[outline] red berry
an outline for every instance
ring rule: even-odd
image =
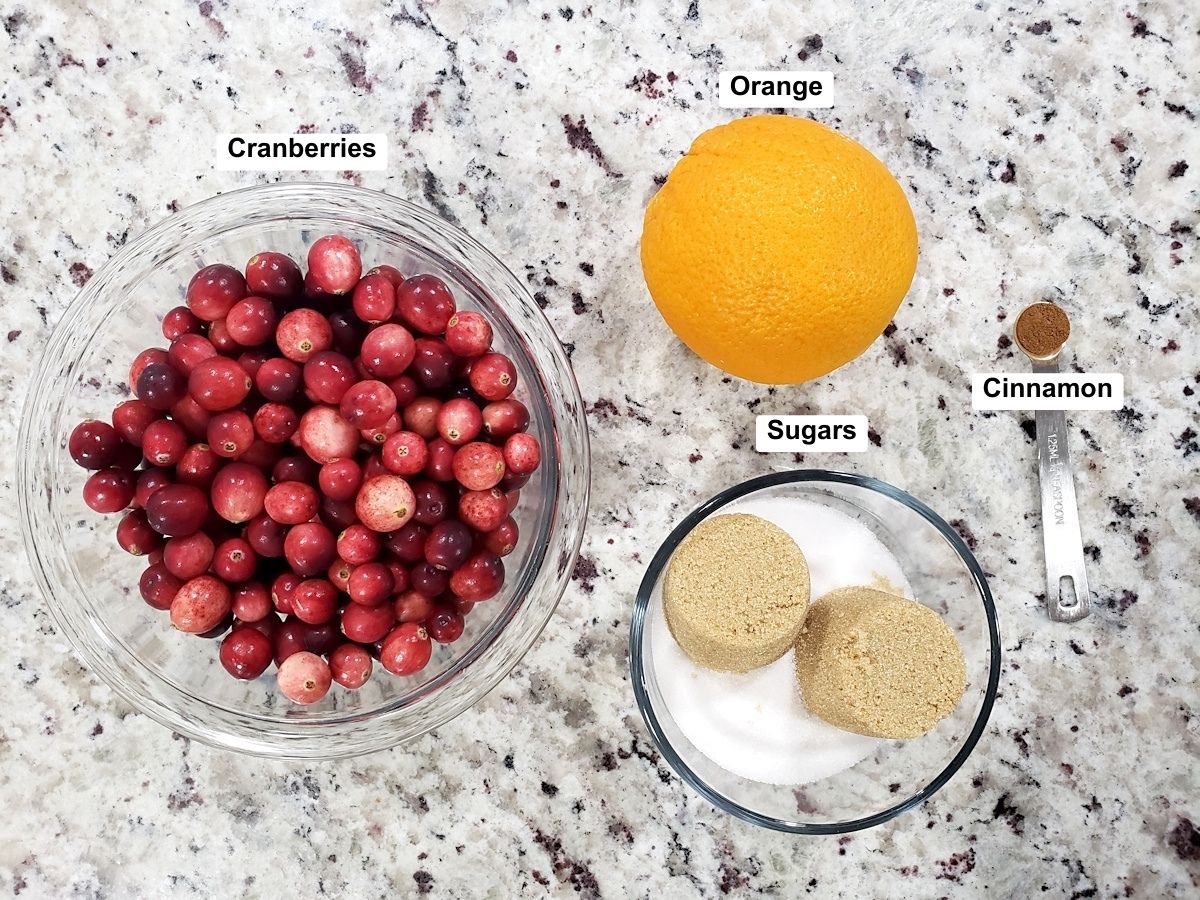
[[[160,488],[173,482],[169,470],[161,469],[152,466],[138,473],[136,478],[133,505],[144,508],[150,496]]]
[[[486,534],[483,539],[483,545],[486,550],[500,557],[506,556],[512,553],[516,546],[519,535],[518,527],[514,519],[509,514],[500,525]]]
[[[537,469],[540,463],[540,444],[534,436],[526,433],[519,433],[510,436],[505,442],[503,448],[503,456],[506,470],[517,475],[529,475]]]
[[[328,350],[332,345],[332,331],[329,323],[325,317],[315,310],[308,308],[302,308],[286,313],[279,322],[275,334],[275,339],[281,353],[291,361],[302,364],[318,353]]]
[[[470,528],[462,522],[454,520],[445,520],[433,526],[425,544],[425,559],[428,564],[441,571],[452,571],[458,569],[471,553],[473,540]]]
[[[202,407],[190,396],[185,395],[170,408],[170,414],[173,420],[179,423],[194,441],[206,441],[208,424],[213,414]]]
[[[186,449],[176,466],[176,478],[180,483],[189,484],[205,490],[210,490],[214,479],[222,464],[221,457],[216,454],[209,445],[202,443],[192,445]]]
[[[277,665],[282,665],[285,660],[295,654],[307,651],[306,640],[308,626],[297,619],[292,618],[284,622],[276,629],[273,639],[273,650],[274,660]]]
[[[294,409],[281,403],[269,402],[264,404],[254,413],[253,430],[257,436],[268,443],[279,444],[286,442],[295,434],[299,424],[299,417]]]
[[[247,462],[232,462],[224,466],[216,475],[211,490],[212,506],[216,513],[225,520],[237,524],[247,522],[263,512],[265,496],[268,490],[267,479],[261,470]]]
[[[387,323],[374,328],[363,341],[360,353],[360,358],[364,367],[373,377],[386,380],[398,377],[406,370],[413,361],[415,353],[415,342],[410,332],[402,326],[394,323]]]
[[[429,335],[439,335],[445,333],[448,323],[455,313],[455,303],[452,293],[442,280],[433,275],[423,274],[405,280],[396,290],[396,310],[401,320],[411,328]]]
[[[179,630],[188,633],[203,634],[218,626],[231,611],[231,594],[229,588],[221,581],[213,576],[203,575],[186,581],[171,602],[170,613],[172,625]]]
[[[381,475],[366,481],[360,490],[355,501],[355,511],[361,523],[378,532],[392,532],[404,525],[413,517],[416,505],[413,490],[403,478],[393,475]]]
[[[302,416],[297,433],[301,448],[315,461],[323,465],[336,459],[352,457],[357,449],[360,436],[358,430],[344,420],[336,409],[330,406],[314,406]]]
[[[346,637],[361,644],[368,644],[384,638],[395,624],[395,614],[392,604],[388,603],[373,607],[351,602],[343,611],[340,624],[342,632]]]
[[[464,618],[453,606],[438,604],[433,610],[425,621],[425,627],[430,637],[439,643],[446,644],[452,643],[461,637],[465,628]]]
[[[493,440],[501,441],[519,432],[523,432],[528,428],[530,420],[528,409],[519,401],[509,398],[487,404],[481,411],[484,432]]]
[[[169,609],[173,600],[184,582],[173,574],[160,562],[149,566],[141,575],[139,581],[139,592],[147,604],[156,609],[163,610]]]
[[[218,355],[217,350],[208,338],[200,334],[189,333],[180,336],[172,342],[168,351],[169,363],[182,374],[187,375],[200,363]]]
[[[284,553],[284,543],[287,531],[287,527],[272,518],[264,512],[247,523],[244,535],[258,556],[272,558],[282,557]]]
[[[240,458],[241,461],[251,464],[265,471],[270,469],[282,458],[284,453],[282,445],[268,443],[256,437],[249,447]]]
[[[236,619],[246,623],[254,623],[271,618],[274,610],[269,591],[261,581],[250,581],[235,588],[232,594],[231,610]]]
[[[229,266],[221,264],[213,264],[200,269],[191,279],[187,288],[186,297],[187,306],[196,316],[205,321],[213,322],[224,318],[232,306],[246,294],[246,283],[241,273]]]
[[[437,424],[437,416],[441,406],[441,401],[432,397],[418,397],[405,407],[403,415],[403,424],[406,429],[419,435],[428,441],[438,437]]]
[[[436,424],[440,436],[451,445],[460,446],[474,440],[483,428],[483,421],[480,409],[475,403],[468,399],[456,398],[444,402],[437,413]]]
[[[173,341],[182,334],[191,333],[200,333],[203,327],[204,322],[185,306],[179,306],[172,309],[165,314],[161,324],[161,330],[165,338],[169,341]]]
[[[135,383],[135,395],[155,410],[168,410],[185,395],[188,389],[188,379],[168,363],[151,363],[142,370]]]
[[[148,348],[137,354],[130,367],[129,378],[129,385],[135,388],[144,370],[151,365],[162,365],[169,364],[169,355],[167,351],[160,348]]]
[[[269,489],[265,497],[264,507],[267,514],[275,521],[285,525],[297,525],[310,520],[317,514],[320,503],[319,496],[314,488],[302,482],[287,481],[277,483]]]
[[[291,615],[293,611],[292,600],[295,590],[304,579],[290,571],[282,573],[276,577],[272,584],[271,591],[271,598],[276,610],[287,615]]]
[[[200,362],[192,371],[187,382],[187,391],[202,408],[210,412],[217,412],[233,408],[242,402],[249,393],[252,383],[247,373],[236,361],[223,357],[217,357]]]
[[[382,264],[374,267],[365,274],[370,275],[382,275],[388,279],[394,287],[398,287],[405,281],[405,276],[396,268],[390,265]]]
[[[481,313],[470,311],[459,311],[448,320],[445,332],[445,341],[453,353],[461,357],[475,357],[486,353],[490,347],[493,336],[492,326]]]
[[[386,602],[395,589],[395,581],[392,573],[387,565],[376,562],[369,562],[356,567],[350,575],[347,592],[354,603],[369,606],[379,606]]]
[[[339,534],[337,540],[337,551],[340,558],[351,565],[360,566],[370,562],[378,556],[381,549],[381,539],[379,533],[375,532],[360,524],[355,524],[348,527]]]
[[[389,381],[388,385],[395,396],[398,410],[407,407],[419,396],[419,387],[413,377],[406,375],[402,375]]]
[[[230,334],[224,319],[210,323],[208,334],[208,339],[220,355],[235,357],[241,350],[241,345],[237,343]]]
[[[430,660],[432,652],[432,644],[426,631],[421,625],[412,622],[399,624],[389,632],[384,640],[380,655],[380,663],[386,670],[395,675],[402,676],[412,675],[424,668]]]
[[[165,544],[163,550],[163,564],[170,573],[181,579],[187,580],[205,573],[211,564],[215,549],[213,540],[203,531],[198,531],[190,535],[170,538]]]
[[[326,577],[334,586],[339,591],[344,593],[348,591],[349,579],[353,571],[353,567],[348,563],[338,558],[333,561],[327,571]]]
[[[435,599],[445,593],[449,586],[449,578],[448,573],[425,562],[421,562],[413,566],[409,573],[410,585],[412,589],[431,599]]]
[[[68,450],[73,460],[79,465],[87,469],[98,470],[110,467],[115,461],[123,440],[114,427],[102,421],[90,419],[82,422],[73,429],[68,441]]]
[[[85,504],[94,511],[103,514],[115,513],[129,506],[135,496],[134,479],[130,472],[117,469],[107,469],[94,472],[86,481],[82,493]]]
[[[349,501],[356,497],[363,480],[362,468],[352,459],[345,458],[331,461],[322,466],[318,478],[318,485],[325,495],[337,501]]]
[[[378,273],[368,273],[359,282],[354,290],[352,303],[354,312],[361,321],[376,324],[386,322],[395,313],[396,290],[391,280],[385,275]]]
[[[113,426],[120,436],[131,445],[141,447],[145,430],[150,423],[162,417],[162,413],[140,399],[133,398],[122,402],[115,407],[111,416]]]
[[[375,446],[380,446],[386,442],[387,438],[401,429],[402,423],[399,415],[393,414],[382,425],[371,428],[361,429],[360,434],[364,440]]]
[[[259,393],[268,401],[286,403],[296,395],[302,380],[302,370],[299,364],[289,359],[277,357],[264,361],[254,376],[255,385]]]
[[[347,238],[341,235],[327,235],[314,242],[308,252],[308,278],[316,289],[326,294],[341,295],[353,290],[359,279],[362,271],[361,258],[355,245]]]
[[[360,429],[377,427],[383,425],[396,413],[397,405],[396,395],[385,383],[375,380],[362,380],[348,388],[340,399],[340,411],[343,418],[352,425]]]
[[[333,351],[323,351],[312,356],[303,366],[303,379],[306,390],[315,401],[335,405],[340,404],[343,398],[358,379],[352,361],[340,353]]]
[[[290,654],[280,663],[276,678],[278,688],[282,694],[292,701],[303,704],[311,704],[317,702],[327,694],[332,681],[332,676],[329,665],[319,656],[307,651],[302,650]],[[276,655],[278,658],[278,638],[276,644]]]
[[[428,529],[417,521],[415,519],[397,531],[386,536],[385,543],[387,549],[397,560],[407,563],[413,563],[424,559],[424,546],[428,533]]]
[[[336,648],[328,659],[333,680],[347,689],[356,689],[363,686],[370,678],[373,666],[372,658],[366,650],[354,643],[345,643]]]
[[[516,370],[510,358],[495,352],[486,354],[473,361],[469,377],[471,387],[479,396],[488,401],[500,401],[511,395],[516,386],[517,378]]]
[[[436,338],[423,337],[415,340],[413,361],[410,371],[420,385],[427,390],[439,390],[449,386],[454,376],[455,357],[444,341]]]
[[[145,509],[148,522],[159,534],[172,537],[189,535],[199,530],[209,515],[208,498],[204,491],[191,485],[169,484],[158,489],[148,498]]]
[[[265,671],[272,661],[272,641],[259,630],[251,627],[234,628],[223,640],[220,647],[219,656],[222,665],[233,677],[243,680],[251,680],[258,677]]]
[[[249,293],[277,300],[284,300],[297,296],[303,289],[303,277],[299,267],[292,259],[283,254],[275,252],[261,252],[252,257],[246,264],[245,277],[246,286]]]
[[[423,479],[413,483],[413,488],[416,504],[416,510],[414,516],[415,521],[423,525],[431,526],[441,521],[447,517],[449,509],[448,495],[442,486],[434,482]]]
[[[358,522],[354,501],[336,501],[327,497],[322,500],[320,515],[320,519],[331,529],[338,532]]]
[[[433,481],[448,482],[455,480],[453,461],[456,455],[456,447],[442,438],[438,438],[428,444],[428,456],[424,474]]]
[[[225,319],[225,326],[230,338],[240,346],[249,347],[258,347],[270,341],[277,325],[278,317],[274,304],[268,299],[258,296],[249,296],[237,302],[230,310]]]
[[[503,492],[495,488],[485,491],[467,491],[459,500],[458,510],[460,519],[474,530],[485,533],[493,531],[501,525],[508,516],[507,500]]]
[[[475,554],[465,561],[450,577],[449,588],[457,597],[474,602],[490,599],[498,593],[504,582],[504,566],[500,558],[486,550]]]
[[[303,577],[309,578],[325,571],[336,557],[336,541],[332,532],[322,522],[306,522],[293,527],[286,536],[284,547],[284,555],[294,572]]]
[[[406,477],[411,477],[420,474],[425,468],[428,458],[427,442],[419,435],[411,431],[398,431],[388,437],[382,447],[381,458],[384,467],[391,473]]]
[[[397,622],[404,623],[422,623],[434,609],[434,600],[413,589],[398,595],[393,604],[393,610]]]
[[[215,575],[230,584],[239,584],[249,580],[255,573],[257,566],[257,557],[247,540],[240,537],[228,538],[216,546],[213,557],[212,567]]]
[[[295,455],[283,457],[274,464],[271,476],[275,482],[286,481],[301,481],[308,484],[317,484],[320,467],[312,460],[306,456]]]
[[[337,609],[338,592],[330,582],[321,578],[310,578],[298,584],[293,593],[291,601],[295,616],[307,624],[320,625],[331,620]]]
[[[453,473],[459,483],[470,490],[484,491],[496,486],[504,476],[505,470],[504,458],[500,449],[492,445],[481,442],[474,442],[461,447],[456,453],[453,460]]]
[[[125,514],[118,525],[116,533],[117,543],[128,553],[135,556],[148,555],[162,546],[163,539],[148,523],[145,511],[141,509],[135,509]]]
[[[255,440],[255,430],[249,415],[239,410],[232,410],[217,414],[210,420],[207,431],[207,442],[214,453],[224,458],[235,459],[244,454]]]

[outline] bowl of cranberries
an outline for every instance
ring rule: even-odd
[[[582,403],[563,346],[519,279],[471,237],[426,210],[381,193],[331,184],[282,184],[233,191],[184,210],[128,244],[87,283],[53,333],[26,405],[20,440],[20,502],[27,549],[50,610],[86,665],[140,710],[181,733],[230,750],[290,758],[332,758],[386,748],[416,737],[469,708],[506,675],[541,633],[570,579],[586,519],[590,459]]]

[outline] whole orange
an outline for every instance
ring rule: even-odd
[[[735,120],[699,135],[646,208],[641,245],[641,263],[651,295],[668,325],[697,355],[730,374],[762,383],[794,383],[822,376],[860,355],[887,326],[912,282],[917,258],[917,229],[905,193],[886,167],[861,145],[814,121],[781,115],[758,115]]]

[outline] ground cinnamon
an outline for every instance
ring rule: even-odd
[[[1070,332],[1069,320],[1064,311],[1055,304],[1047,302],[1039,302],[1028,307],[1019,315],[1015,327],[1016,340],[1025,352],[1034,357],[1046,357],[1054,355],[1067,340]]]

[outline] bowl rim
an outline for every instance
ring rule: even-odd
[[[998,691],[1001,649],[995,605],[982,568],[959,534],[930,507],[901,489],[869,476],[824,469],[801,469],[776,472],[752,478],[725,489],[699,505],[672,530],[652,558],[638,590],[630,626],[629,651],[630,676],[636,703],[656,746],[683,782],[720,810],[755,825],[787,833],[805,835],[839,835],[878,826],[923,803],[953,777],[973,751],[987,725]],[[861,487],[883,495],[912,509],[933,525],[952,546],[967,567],[983,603],[989,635],[990,659],[986,689],[980,711],[965,741],[947,765],[920,791],[880,812],[841,823],[815,824],[776,818],[745,807],[710,786],[685,763],[664,733],[649,697],[644,674],[643,657],[643,635],[651,597],[664,568],[681,540],[712,512],[741,497],[766,488],[807,482],[829,482]]]
[[[81,638],[80,627],[54,602],[56,592],[35,531],[41,516],[34,495],[43,482],[29,453],[18,453],[16,486],[24,548],[36,581],[55,622],[87,669],[133,708],[170,729],[222,749],[271,758],[302,760],[343,758],[386,749],[429,732],[482,700],[519,662],[541,635],[564,594],[585,533],[591,486],[591,451],[581,392],[561,340],[521,279],[481,241],[429,209],[383,191],[326,181],[290,180],[235,188],[202,199],[146,227],[116,251],[76,293],[57,320],[24,399],[17,446],[30,448],[43,430],[31,420],[38,407],[55,404],[58,391],[49,376],[72,335],[87,320],[88,310],[123,268],[168,240],[185,240],[219,229],[237,229],[231,213],[246,202],[264,204],[291,199],[308,206],[298,215],[336,215],[339,202],[347,213],[388,217],[428,233],[429,240],[449,241],[456,252],[473,254],[473,262],[451,261],[464,275],[490,292],[507,292],[509,308],[501,311],[519,333],[521,318],[534,320],[541,328],[519,352],[537,375],[535,391],[545,391],[551,380],[562,396],[544,400],[550,430],[546,438],[554,444],[553,493],[547,524],[567,532],[556,561],[548,555],[554,543],[544,539],[531,557],[534,569],[514,571],[509,583],[521,588],[474,644],[464,649],[467,665],[459,661],[378,711],[340,714],[332,723],[311,723],[314,737],[322,724],[352,730],[381,711],[391,728],[367,739],[355,731],[359,746],[315,749],[310,736],[291,730],[287,718],[268,719],[195,696],[169,678],[154,672],[154,680],[191,701],[228,716],[216,725],[201,722],[137,684],[129,684]],[[391,717],[478,666],[478,684],[468,695],[456,696],[412,733],[402,734]],[[231,727],[228,719],[240,718],[280,728],[274,734],[254,735]],[[502,645],[495,642],[527,609],[525,632]],[[573,445],[575,460],[566,463],[558,457],[560,443]],[[294,218],[282,212],[264,217],[261,224]],[[538,589],[552,593],[532,604],[527,601]]]

